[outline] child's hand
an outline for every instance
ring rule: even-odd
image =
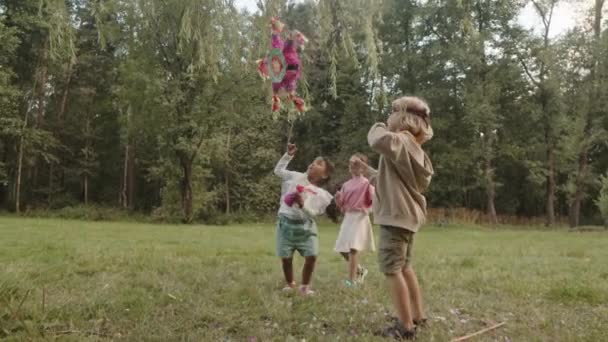
[[[341,191],[339,191],[335,193],[334,197],[336,205],[340,210],[342,206],[342,195]]]
[[[294,203],[297,203],[301,209],[302,208],[304,207],[304,201],[302,197],[301,193],[296,192],[294,195]]]
[[[290,142],[287,147],[287,154],[290,156],[294,156],[297,150],[297,148],[295,144],[291,144]]]
[[[353,158],[352,156],[353,163],[356,168],[360,168],[364,170],[366,170],[368,167],[368,165],[359,158],[355,156]]]

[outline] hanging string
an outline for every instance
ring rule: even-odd
[[[293,129],[295,121],[295,118],[291,119],[287,119],[290,121],[290,127],[288,133],[287,142],[288,144],[291,143],[291,140],[293,136]]]

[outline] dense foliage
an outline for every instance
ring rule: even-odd
[[[371,124],[386,117],[391,99],[404,94],[420,95],[430,102],[435,136],[427,146],[437,172],[428,197],[433,207],[464,207],[486,211],[493,222],[501,215],[544,216],[549,225],[566,216],[572,226],[600,221],[601,176],[608,167],[607,106],[608,40],[602,25],[604,0],[577,2],[588,20],[561,36],[550,35],[554,9],[559,0],[427,0],[386,0],[258,1],[259,10],[253,14],[239,10],[230,0],[0,0],[0,207],[17,212],[43,208],[50,210],[90,203],[148,213],[160,219],[207,220],[221,213],[266,215],[276,209],[279,182],[271,172],[290,135],[300,148],[293,167],[302,169],[318,154],[328,155],[339,167],[334,182],[346,179],[346,160],[358,150],[377,160],[366,145],[366,132]],[[300,117],[290,108],[275,118],[270,112],[270,85],[257,77],[255,60],[266,53],[269,42],[269,18],[276,15],[311,39],[301,55],[305,72],[299,86],[311,109]],[[533,6],[542,24],[538,30],[528,31],[518,25],[517,17],[524,6]]]

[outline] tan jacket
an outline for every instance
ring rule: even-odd
[[[426,199],[423,194],[429,185],[434,171],[429,157],[415,141],[415,137],[408,132],[396,133],[388,131],[384,123],[376,123],[370,130],[368,134],[368,142],[372,149],[382,155],[379,164],[375,195],[373,203],[374,220],[375,224],[399,227],[416,232],[426,220]],[[415,156],[419,156],[419,162]]]

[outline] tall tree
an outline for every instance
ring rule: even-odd
[[[4,203],[6,199],[10,175],[9,168],[12,156],[11,149],[15,142],[10,139],[17,135],[15,124],[18,116],[18,105],[20,94],[18,88],[13,84],[15,75],[12,69],[7,66],[11,65],[16,57],[16,51],[19,43],[16,29],[8,27],[4,24],[4,8],[0,7],[0,67],[0,98],[0,137],[0,204]]]
[[[499,103],[499,97],[501,96],[500,81],[504,77],[499,66],[500,59],[508,62],[510,58],[504,55],[504,50],[501,44],[502,39],[509,39],[508,23],[515,19],[518,12],[517,2],[508,0],[498,1],[479,1],[463,1],[464,12],[463,23],[465,46],[460,63],[463,67],[462,73],[466,75],[464,104],[466,121],[474,128],[473,153],[479,160],[479,183],[485,194],[486,200],[486,210],[492,223],[497,223],[497,214],[495,204],[497,185],[495,171],[497,155],[500,153],[498,143],[499,132],[503,124],[503,116]]]
[[[7,1],[3,3],[5,10],[5,19],[6,25],[17,30],[17,35],[21,42],[18,52],[21,58],[15,60],[13,69],[18,76],[18,86],[23,95],[20,102],[21,117],[14,127],[18,127],[17,153],[15,167],[14,195],[15,209],[18,213],[21,209],[22,195],[22,186],[24,175],[24,168],[30,166],[29,184],[33,185],[37,184],[38,162],[40,157],[48,162],[53,159],[52,148],[56,147],[55,140],[42,127],[47,111],[49,88],[49,71],[53,62],[74,55],[73,33],[69,15],[69,9],[64,1],[54,0],[36,1],[32,0],[20,1]],[[50,139],[48,144],[43,143],[46,136]]]
[[[599,142],[607,138],[601,124],[601,115],[606,115],[604,110],[606,102],[602,100],[604,97],[602,93],[603,75],[600,74],[600,63],[603,63],[601,47],[602,25],[603,11],[605,0],[595,0],[593,12],[592,38],[590,42],[590,60],[588,64],[586,81],[589,85],[585,87],[589,101],[587,108],[583,109],[579,112],[583,118],[579,121],[582,125],[582,130],[576,145],[578,146],[577,169],[574,181],[574,192],[570,207],[569,216],[569,226],[574,227],[579,226],[580,218],[581,204],[586,194],[591,176],[589,161],[589,152],[592,147]]]
[[[560,122],[561,110],[560,112],[559,82],[555,70],[554,48],[550,36],[553,20],[554,11],[559,0],[530,0],[542,22],[541,36],[539,40],[532,40],[529,47],[532,59],[528,60],[520,55],[519,59],[526,74],[535,88],[535,93],[538,109],[536,115],[539,125],[542,129],[543,135],[542,147],[544,151],[543,166],[539,171],[544,175],[546,191],[545,209],[546,217],[545,225],[550,226],[555,225],[555,207],[557,187],[556,150],[561,131]]]
[[[203,3],[194,0],[178,1],[139,0],[134,2],[123,2],[129,14],[139,17],[138,38],[150,55],[154,56],[163,73],[162,78],[164,97],[167,105],[165,137],[170,144],[179,165],[181,176],[179,184],[180,198],[184,221],[189,222],[193,217],[193,175],[195,163],[199,157],[205,141],[211,133],[208,126],[211,121],[209,115],[214,115],[222,95],[214,87],[220,75],[230,63],[239,58],[230,48],[238,37],[238,33],[234,25],[235,9],[229,2],[216,0]]]

